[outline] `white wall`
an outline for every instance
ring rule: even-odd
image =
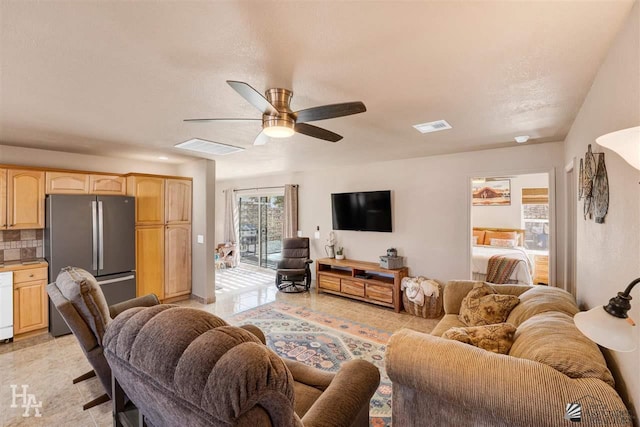
[[[592,220],[584,220],[582,214],[582,203],[577,203],[576,234],[577,242],[576,259],[577,265],[576,280],[578,301],[586,310],[604,304],[631,281],[640,275],[640,172],[630,166],[616,154],[595,144],[595,138],[604,134],[640,124],[640,9],[637,1],[627,22],[614,42],[592,85],[565,142],[565,159],[567,163],[574,159],[584,157],[588,144],[592,144],[593,152],[604,152],[610,190],[609,209],[604,224],[597,224]],[[640,349],[629,353],[607,352],[619,370],[616,374],[617,386],[625,399],[637,412],[640,408]],[[636,322],[640,321],[640,289],[637,285],[633,292],[632,310],[629,314]],[[634,343],[640,348],[639,327],[635,327]]]
[[[522,229],[522,188],[544,188],[548,187],[549,178],[547,173],[542,174],[536,174],[516,175],[510,178],[511,184],[511,204],[507,206],[472,206],[471,210],[472,226],[477,227],[510,228]]]
[[[466,278],[470,277],[469,257],[470,231],[468,227],[470,200],[469,179],[475,176],[540,172],[562,167],[563,151],[560,142],[508,148],[343,167],[327,170],[269,176],[252,179],[221,181],[217,183],[216,199],[216,234],[222,236],[224,212],[223,189],[299,184],[299,227],[305,236],[313,237],[316,226],[320,226],[321,240],[312,240],[312,258],[323,257],[327,236],[332,227],[330,194],[336,192],[392,190],[393,233],[336,231],[339,245],[344,246],[346,258],[375,261],[390,247],[397,248],[401,256],[405,256],[412,275],[422,275],[443,280]]]
[[[202,301],[210,303],[215,301],[215,260],[214,256],[216,243],[214,217],[216,203],[215,190],[216,186],[215,179],[215,161],[211,160],[202,159],[180,165],[179,171],[183,175],[193,177],[192,235],[192,294],[198,297]],[[204,242],[198,243],[198,236],[202,236]]]
[[[70,169],[85,171],[102,172],[121,174],[132,172],[167,175],[178,175],[176,165],[158,162],[149,162],[119,158],[97,156],[93,155],[77,154],[55,151],[0,145],[0,164],[7,164],[25,166],[49,168]]]

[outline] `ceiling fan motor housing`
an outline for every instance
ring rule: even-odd
[[[281,88],[273,88],[266,91],[265,95],[268,101],[278,110],[278,114],[263,114],[263,128],[269,137],[287,137],[293,135],[296,122],[290,107],[290,102],[293,95],[292,91]]]

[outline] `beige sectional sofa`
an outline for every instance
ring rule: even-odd
[[[512,347],[507,355],[493,353],[464,343],[439,337],[449,328],[466,326],[457,318],[461,303],[476,281],[451,281],[444,288],[443,300],[445,315],[430,335],[406,329],[396,332],[389,341],[386,354],[386,370],[393,383],[393,424],[403,426],[548,426],[602,425],[631,426],[631,417],[613,386],[614,380],[598,347],[575,328],[572,317],[579,310],[573,297],[565,291],[547,286],[493,285],[497,293],[519,296],[520,302],[509,314],[507,321],[517,327]]]

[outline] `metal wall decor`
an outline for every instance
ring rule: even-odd
[[[608,180],[604,157],[604,153],[593,153],[590,143],[584,159],[580,159],[578,200],[584,199],[584,208],[583,206],[584,219],[595,217],[595,223],[603,223],[608,210],[609,200],[609,193]]]

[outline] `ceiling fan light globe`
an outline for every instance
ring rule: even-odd
[[[286,126],[270,126],[264,128],[263,131],[266,135],[272,138],[285,138],[293,136],[295,132],[293,128]]]

